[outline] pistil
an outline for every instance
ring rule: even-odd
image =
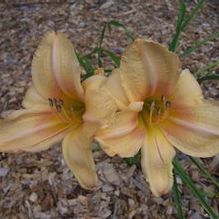
[[[141,117],[145,125],[149,124],[147,125],[151,126],[153,124],[157,124],[164,120],[167,116],[170,110],[171,106],[171,102],[167,100],[168,99],[164,96],[160,96],[162,97],[158,99],[149,99],[145,100],[142,112],[140,112]]]

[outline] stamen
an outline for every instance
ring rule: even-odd
[[[161,100],[164,105],[166,102],[166,97],[165,96],[161,96]]]
[[[54,97],[52,98],[48,98],[49,104],[51,108],[55,109],[57,113],[56,114],[60,120],[66,122],[66,123],[70,123],[74,122],[75,124],[79,122],[79,123],[81,122],[80,118],[81,114],[82,113],[77,110],[77,106],[76,108],[73,106],[66,109],[65,107],[64,100],[60,99],[60,98],[58,99]],[[80,115],[77,114],[79,113]]]
[[[157,112],[158,116],[158,119],[157,117],[158,122],[160,122],[163,116],[162,115],[162,109],[160,107]]]
[[[165,96],[162,96],[161,98],[163,106],[164,112],[166,109],[166,103],[170,101],[167,101]]]
[[[171,102],[169,101],[167,101],[166,104],[166,110],[169,110],[171,106]]]
[[[48,98],[49,103],[50,107],[53,107],[53,102],[52,98]]]
[[[59,98],[58,103],[59,104],[63,107],[64,107],[64,102],[61,98],[60,100]]]
[[[62,112],[62,107],[59,105],[55,105],[57,112],[60,113]]]
[[[62,110],[62,106],[63,108],[64,101],[60,99],[58,100],[55,98],[48,98],[49,103],[50,107],[53,107],[51,108],[55,107],[56,111],[60,113]]]
[[[171,102],[170,101],[166,101],[165,108],[164,112],[162,117],[165,118],[168,114],[171,106]]]
[[[71,114],[69,115],[68,111],[64,110],[66,109],[64,107],[62,111],[64,116],[64,117],[66,121],[73,121],[73,115]]]
[[[151,104],[150,109],[149,122],[150,126],[152,123],[153,114],[156,106],[156,104],[154,100]]]

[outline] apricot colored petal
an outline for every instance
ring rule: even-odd
[[[85,100],[86,110],[83,116],[84,121],[95,122],[99,122],[103,124],[107,123],[114,115],[117,109],[117,105],[115,101],[110,96],[105,88],[106,81],[106,77],[97,75],[96,75],[86,79],[83,83],[83,84],[85,91]]]
[[[80,82],[80,78],[81,70],[78,63],[74,50],[72,43],[66,38],[64,34],[60,33],[51,32],[46,34],[36,52],[32,64],[32,74],[33,82],[34,86],[39,94],[45,98],[52,97],[64,99],[67,97],[73,98],[77,97],[78,98],[83,99],[83,90]]]
[[[32,84],[28,89],[26,93],[22,103],[23,107],[28,108],[26,109],[31,108],[36,108],[44,106],[42,107],[48,107],[49,109],[49,104],[48,100],[42,97],[36,90]]]
[[[77,129],[71,131],[65,138],[63,142],[63,155],[66,162],[69,167],[82,187],[86,189],[92,190],[96,186],[97,180],[97,178],[95,170],[95,166],[92,154],[91,146],[92,138],[92,133],[95,132],[95,128],[89,126],[91,125],[86,124],[86,125],[88,127],[82,126]]]
[[[143,146],[141,150],[141,156],[142,154],[141,163],[142,169],[145,176],[148,182],[149,182],[150,188],[153,194],[158,197],[169,192],[171,190],[173,182],[172,171],[172,160],[175,155],[175,151],[158,128],[151,128],[147,133],[147,135],[144,140]]]
[[[123,86],[130,101],[142,101],[146,96],[157,95],[168,95],[174,88],[179,76],[178,70],[180,65],[178,57],[173,53],[169,52],[167,48],[159,44],[154,42],[141,39],[138,39],[126,49],[122,57],[121,62],[120,68],[122,85]]]
[[[198,104],[202,103],[203,98],[202,91],[199,84],[198,83],[194,77],[187,68],[186,70],[183,70],[178,81],[176,85],[176,87],[172,94],[170,95],[169,99],[173,108],[179,108],[192,107],[197,105]]]
[[[128,104],[129,106],[129,101],[124,89],[122,85],[122,82],[120,76],[119,69],[115,69],[112,73],[107,79],[106,82],[105,87],[109,94],[115,101],[119,109],[121,109],[121,110],[127,107]]]
[[[105,128],[102,128],[97,131],[96,135],[97,139],[99,137],[102,139],[114,138],[123,136],[124,135],[128,134],[137,127],[138,123],[137,116],[139,115],[135,112],[131,112],[133,111],[125,110],[127,111],[117,112],[112,120]]]
[[[6,152],[29,151],[45,150],[46,149],[53,144],[59,142],[63,138],[66,133],[68,129],[68,124],[61,122],[59,118],[54,114],[50,111],[34,110],[18,110],[10,115],[5,119],[0,121],[0,151]]]
[[[145,133],[144,130],[137,127],[134,130],[130,131],[130,132],[118,137],[106,138],[102,139],[101,136],[97,136],[95,139],[100,143],[102,149],[110,156],[119,155],[117,156],[124,157],[131,157],[135,155],[139,150],[142,145]]]
[[[216,155],[219,151],[219,111],[218,105],[215,105],[206,101],[203,104],[190,110],[190,108],[176,111],[174,115],[170,116],[164,123],[163,121],[162,127],[167,138],[175,147],[184,153],[192,156],[201,157],[210,157]]]

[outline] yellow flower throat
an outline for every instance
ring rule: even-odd
[[[145,100],[144,103],[142,111],[139,114],[139,118],[143,121],[144,125],[148,125],[157,124],[164,120],[167,116],[169,113],[171,106],[171,102],[167,100],[165,96],[161,96],[161,98],[150,98]]]
[[[56,98],[48,98],[49,103],[50,107],[54,109],[61,120],[68,122],[81,123],[82,121],[82,116],[85,111],[85,105],[83,102],[76,100],[72,100],[72,102],[71,104],[67,106],[62,99]]]

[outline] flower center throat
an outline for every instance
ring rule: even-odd
[[[57,113],[61,120],[63,120],[67,122],[72,122],[76,123],[76,121],[79,122],[83,121],[82,120],[82,116],[85,111],[85,105],[83,102],[76,100],[72,100],[72,103],[67,105],[68,104],[65,104],[64,100],[63,100],[59,98],[48,98],[49,103],[50,107],[54,109]]]
[[[147,99],[144,102],[143,108],[141,112],[139,113],[139,117],[142,119],[144,124],[147,125],[157,124],[165,119],[169,113],[171,106],[171,102],[167,100],[165,96],[161,96],[161,98]]]

